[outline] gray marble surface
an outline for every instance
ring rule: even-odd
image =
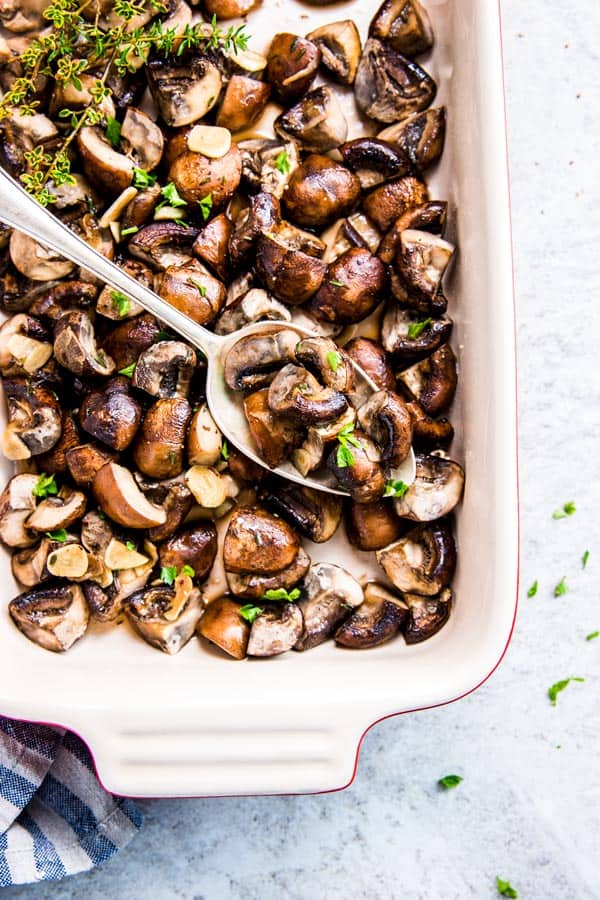
[[[586,643],[586,634],[600,628],[600,385],[599,372],[600,278],[598,272],[600,209],[594,190],[600,180],[600,86],[597,41],[600,34],[600,7],[596,0],[528,0],[503,0],[516,248],[521,397],[522,563],[521,605],[516,633],[503,666],[480,691],[456,705],[381,723],[364,740],[356,782],[343,793],[313,797],[144,802],[145,828],[128,849],[103,868],[57,885],[8,889],[13,898],[182,898],[214,900],[344,898],[444,900],[496,897],[495,876],[508,878],[527,900],[587,900],[600,897],[597,863],[600,852],[600,754],[598,706],[600,675],[600,639]],[[586,678],[560,695],[556,709],[549,704],[547,686],[571,674]],[[440,793],[436,779],[450,771],[465,776],[455,791]],[[569,499],[577,503],[576,515],[554,522],[551,511]],[[569,593],[555,599],[552,588],[565,574]],[[538,578],[538,597],[528,600],[525,591]],[[589,566],[582,572],[581,555],[589,548]]]

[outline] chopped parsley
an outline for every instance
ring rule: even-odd
[[[187,577],[194,578],[195,576],[195,569],[191,566],[186,564],[182,567],[180,571],[180,575],[189,576]]]
[[[42,473],[38,478],[36,483],[32,490],[33,496],[43,499],[51,495],[56,495],[58,492],[58,488],[56,484],[54,474],[50,475]]]
[[[388,479],[386,483],[386,488],[384,497],[392,497],[402,499],[409,489],[409,485],[401,480]]]
[[[499,894],[506,897],[511,898],[515,900],[519,897],[518,892],[515,888],[513,888],[509,881],[506,881],[497,876],[496,879],[496,886]]]
[[[209,219],[213,206],[213,200],[212,193],[210,193],[205,197],[199,201],[199,205],[201,212],[203,220],[206,221]]]
[[[177,456],[176,452],[171,450],[168,454],[168,460],[170,465],[175,465],[177,462]]]
[[[557,706],[557,697],[560,692],[564,691],[571,682],[578,682],[583,683],[586,679],[579,677],[573,677],[561,680],[552,685],[548,690],[548,696],[553,706]]]
[[[327,362],[331,370],[335,373],[337,372],[342,362],[342,358],[339,352],[335,351],[329,351],[326,356]]]
[[[160,330],[157,335],[156,340],[158,342],[159,342],[167,340],[173,340],[173,334],[172,336],[169,332],[162,330]]]
[[[189,282],[191,284],[199,291],[201,297],[206,297],[207,291],[206,286],[199,281],[195,279],[191,278]]]
[[[131,379],[136,369],[136,364],[135,362],[119,371],[119,373]]]
[[[568,591],[568,587],[566,583],[566,576],[563,576],[559,582],[554,589],[554,596],[557,597],[564,596]]]
[[[277,157],[275,161],[275,166],[280,173],[284,175],[289,173],[291,170],[291,164],[289,156],[286,150],[282,150]]]
[[[121,124],[113,116],[107,116],[107,123],[105,131],[106,137],[115,150],[119,148],[121,137]]]
[[[120,317],[127,315],[131,309],[131,301],[123,293],[116,291],[111,291],[112,306],[118,312]]]
[[[565,503],[562,508],[554,511],[552,517],[553,519],[557,520],[566,518],[573,515],[576,511],[576,507],[574,502],[570,501]]]
[[[239,613],[241,617],[251,624],[264,612],[263,608],[256,606],[252,604],[246,604],[239,609]]]
[[[597,631],[592,632],[586,636],[586,641],[591,641],[599,637],[600,635],[600,631],[596,630]]]
[[[67,538],[67,532],[65,528],[61,528],[53,532],[45,532],[46,536],[51,540],[61,543],[66,542]]]
[[[534,582],[529,589],[527,593],[528,598],[532,598],[536,596],[538,592],[538,580],[535,580]]]
[[[166,583],[168,585],[172,586],[177,576],[177,566],[162,566],[160,576],[162,582]]]
[[[283,601],[291,603],[295,602],[300,597],[301,593],[300,589],[296,588],[288,592],[285,588],[279,588],[277,589],[271,589],[266,591],[263,597],[264,600],[271,601]]]
[[[589,560],[590,555],[590,551],[586,550],[583,555],[582,558],[582,568],[585,569]]]
[[[433,323],[431,317],[416,323],[412,323],[408,328],[408,335],[409,339],[414,340],[418,338],[422,333],[426,329]]]
[[[226,440],[223,440],[221,451],[221,456],[223,460],[227,461],[229,458],[229,450],[228,445]]]
[[[127,541],[125,547],[126,545],[127,550],[131,552],[135,552],[136,548],[135,544],[131,541]]]
[[[121,230],[121,237],[125,237],[136,233],[139,231],[139,227],[135,226],[132,226]]]
[[[360,442],[353,434],[355,425],[351,423],[346,426],[338,433],[337,438],[339,445],[337,450],[336,461],[338,468],[346,468],[352,466],[355,460],[350,445],[354,447],[360,448]]]
[[[138,189],[145,189],[154,185],[157,180],[156,176],[140,168],[134,168],[133,175],[133,186]]]
[[[336,279],[332,279],[327,283],[332,286],[342,288],[347,286],[342,282]]]
[[[451,774],[438,779],[438,785],[443,788],[447,790],[455,788],[463,781],[463,777],[455,774]]]
[[[187,205],[187,203],[180,195],[174,183],[170,182],[161,189],[161,194],[164,199],[157,207],[157,211],[168,205],[174,208],[182,207]]]

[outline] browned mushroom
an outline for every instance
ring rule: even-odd
[[[397,467],[408,457],[412,444],[413,430],[411,417],[402,398],[394,392],[388,391],[379,391],[371,395],[366,403],[361,406],[358,412],[358,420],[362,429],[374,439],[382,454],[382,461],[386,466]]]
[[[277,134],[285,139],[290,136],[298,141],[304,150],[320,153],[325,153],[340,146],[346,141],[348,134],[348,124],[334,89],[327,86],[321,86],[305,94],[297,104],[280,115],[274,122],[274,129]]]
[[[148,314],[143,314],[133,319],[121,323],[112,328],[104,343],[105,352],[113,359],[118,370],[125,368],[136,362],[141,353],[157,342],[160,330],[159,324],[155,318]]]
[[[209,57],[195,54],[184,53],[167,61],[160,53],[149,60],[146,69],[149,87],[163,119],[167,125],[176,128],[201,120],[218,101],[223,81],[219,67]]]
[[[63,258],[53,251],[44,247],[25,234],[13,229],[10,239],[10,256],[14,266],[20,272],[33,281],[45,282],[62,278],[70,274],[75,267],[74,263]]]
[[[226,128],[233,133],[240,132],[252,125],[263,112],[271,93],[271,87],[264,82],[242,75],[233,74],[230,79],[225,90],[216,121],[218,126]]]
[[[205,13],[209,17],[215,16],[217,20],[230,19],[241,17],[246,15],[259,5],[262,0],[203,0],[203,5]]]
[[[221,432],[216,425],[207,405],[203,404],[193,414],[187,436],[187,455],[188,461],[191,465],[214,466],[221,458],[223,447],[223,440]]]
[[[296,642],[293,648],[299,651],[309,650],[321,644],[330,638],[338,626],[351,612],[362,604],[364,600],[362,587],[351,574],[339,566],[327,563],[317,563],[311,567],[302,584],[302,593],[297,605],[301,610],[303,618],[303,629],[300,637]]]
[[[164,510],[166,517],[162,524],[149,528],[148,533],[149,539],[154,542],[163,541],[175,533],[182,525],[193,506],[194,498],[191,492],[184,483],[176,479],[171,481],[156,482],[151,485],[144,485],[144,493],[147,499]]]
[[[349,456],[340,454],[339,448],[333,450],[328,458],[327,465],[341,485],[347,489],[353,499],[360,503],[369,503],[382,497],[385,491],[386,479],[381,463],[381,455],[374,442],[365,434],[355,430],[352,434],[352,444],[349,450]]]
[[[454,435],[454,429],[451,422],[447,418],[433,419],[427,415],[417,402],[411,401],[406,404],[413,422],[414,443],[416,448],[430,450],[448,446],[452,442]]]
[[[444,107],[441,107],[420,112],[414,113],[380,133],[379,138],[396,143],[416,170],[422,172],[438,160],[443,152],[446,126],[446,111]]]
[[[59,583],[21,593],[9,603],[9,612],[13,620],[21,632],[32,641],[45,649],[55,652],[67,651],[85,633],[89,618],[89,611],[80,585]]]
[[[404,637],[407,644],[411,645],[428,639],[437,633],[447,622],[452,608],[453,595],[450,588],[444,588],[437,597],[425,597],[415,594],[404,594],[404,598],[409,608],[408,619],[404,627]]]
[[[321,64],[331,78],[345,85],[352,85],[355,79],[362,50],[360,35],[356,24],[350,19],[337,22],[329,23],[320,27],[308,34],[307,38],[315,44],[321,51]]]
[[[349,404],[341,392],[320,385],[318,381],[303,367],[292,364],[288,364],[277,373],[268,390],[268,404],[273,413],[290,419],[299,424],[321,424],[336,420],[343,414]]]
[[[385,390],[394,390],[396,383],[394,372],[383,348],[379,343],[364,337],[358,337],[352,339],[344,348],[346,353],[356,364],[360,366],[379,388]]]
[[[427,318],[423,320],[418,312],[395,305],[391,305],[386,312],[382,322],[381,333],[382,344],[386,351],[394,356],[395,361],[407,363],[432,353],[449,340],[452,331],[453,321],[447,316],[437,319]]]
[[[288,308],[278,301],[265,290],[257,288],[249,291],[222,311],[215,325],[215,332],[220,335],[230,334],[248,325],[261,321],[291,322],[292,317]]]
[[[185,265],[190,261],[192,254],[192,246],[198,234],[198,230],[190,227],[185,228],[175,222],[153,222],[139,230],[129,241],[128,250],[131,255],[141,260],[154,269],[163,271],[171,266]]]
[[[361,550],[366,551],[380,550],[397,540],[403,532],[403,524],[395,511],[394,506],[388,499],[382,499],[369,503],[358,503],[352,502],[347,509],[345,521],[348,538],[352,544]]]
[[[410,292],[430,301],[437,295],[441,287],[441,281],[454,253],[454,246],[440,237],[424,231],[406,230],[400,234],[400,244],[396,258],[397,271]]]
[[[107,284],[101,292],[96,303],[96,311],[101,315],[114,321],[121,321],[138,316],[143,312],[143,308],[135,301],[112,289]],[[140,261],[131,259],[118,260],[118,265],[139,283],[148,288],[153,289],[154,275],[151,269]]]
[[[445,229],[448,203],[444,202],[434,201],[406,211],[398,218],[384,237],[380,244],[377,252],[380,259],[387,265],[391,265],[395,260],[401,246],[401,234],[407,230],[430,231],[435,234],[443,234]]]
[[[317,318],[327,321],[345,324],[357,323],[368,316],[376,307],[381,300],[386,283],[385,268],[378,258],[365,249],[354,248],[343,254],[329,266],[323,284],[310,303],[309,308]]]
[[[396,636],[408,618],[408,607],[401,599],[376,582],[371,582],[365,588],[364,601],[338,629],[335,634],[336,644],[352,649],[365,649],[378,646]]]
[[[116,454],[103,446],[89,443],[87,444],[80,444],[66,451],[65,458],[69,472],[75,484],[81,487],[90,487],[98,471],[108,462],[116,460]]]
[[[138,168],[149,172],[156,168],[162,159],[164,148],[164,137],[161,129],[143,110],[133,107],[128,107],[121,128],[121,139],[124,143],[129,155],[133,154]]]
[[[237,144],[233,144],[227,154],[217,159],[211,159],[201,154],[187,151],[176,158],[169,171],[169,180],[174,183],[181,197],[189,204],[204,203],[202,209],[208,212],[221,210],[233,196],[240,184],[242,169],[242,156]]]
[[[134,386],[159,399],[185,398],[189,395],[190,385],[196,364],[196,353],[192,348],[180,341],[165,340],[153,345],[142,352],[139,357],[132,378],[132,382]]]
[[[26,527],[34,531],[42,533],[54,532],[68,527],[84,515],[87,503],[87,498],[82,492],[74,490],[67,486],[63,486],[56,496],[48,496],[40,502],[25,522]]]
[[[229,244],[233,228],[231,220],[224,214],[220,214],[212,219],[200,232],[193,245],[193,251],[197,257],[214,271],[220,279],[225,280],[229,274]]]
[[[300,161],[298,145],[293,141],[284,142],[278,139],[257,138],[241,141],[238,145],[242,155],[242,164],[243,180],[250,193],[261,191],[269,193],[280,199],[286,190],[292,175],[298,167]]]
[[[416,63],[379,40],[370,38],[365,45],[354,84],[356,100],[360,110],[370,117],[384,123],[396,122],[409,114],[426,109],[434,100],[437,90],[436,84],[429,74]]]
[[[250,262],[257,239],[264,232],[268,232],[275,228],[280,220],[280,204],[278,199],[272,194],[262,191],[250,198],[249,206],[238,215],[229,242],[229,252],[232,265],[237,271]]]
[[[187,427],[192,415],[192,410],[187,400],[176,397],[174,398],[157,400],[146,413],[140,430],[133,448],[133,459],[138,469],[150,478],[165,479],[176,477],[183,471],[184,461],[184,449]]]
[[[12,317],[3,323],[0,329],[0,371],[3,376],[18,375],[31,375],[46,364],[52,355],[52,343],[48,340],[49,336],[47,331],[40,321],[29,315],[22,313]]]
[[[422,361],[402,371],[398,375],[399,381],[406,391],[411,399],[416,400],[428,415],[435,416],[447,409],[453,401],[457,385],[457,365],[456,358],[449,344],[444,344],[428,357]]]
[[[284,200],[286,212],[292,222],[301,226],[315,229],[324,228],[336,219],[345,216],[353,210],[360,197],[360,184],[356,176],[345,167],[324,156],[312,154],[292,174]]]
[[[256,254],[257,272],[262,283],[276,298],[290,305],[302,304],[316,293],[321,285],[327,269],[325,263],[301,249],[303,242],[297,229],[286,227],[274,230],[258,238]]]
[[[369,35],[387,43],[396,50],[410,58],[422,54],[431,49],[434,40],[432,27],[428,13],[418,0],[384,0],[370,24]]]
[[[250,632],[250,624],[240,614],[241,605],[227,597],[220,597],[209,604],[197,627],[198,634],[218,647],[234,659],[240,660],[245,658]]]
[[[362,208],[368,216],[378,227],[383,232],[387,232],[396,220],[407,211],[421,206],[429,201],[429,195],[427,187],[423,181],[412,175],[408,175],[396,181],[381,185],[368,194],[362,201]]]
[[[226,382],[230,389],[236,391],[251,391],[267,386],[285,364],[295,359],[295,348],[298,342],[298,334],[291,330],[282,329],[273,332],[247,336],[236,343],[227,354],[224,373]]]
[[[129,596],[126,601],[125,610],[129,620],[139,635],[152,646],[170,655],[178,653],[192,637],[202,614],[203,607],[199,590],[193,587],[191,579],[187,578],[190,588],[187,592],[184,586],[178,586],[178,578],[174,587],[164,584],[152,585]]]
[[[303,627],[303,619],[301,610],[294,603],[285,603],[278,606],[270,606],[253,622],[247,647],[247,655],[253,657],[272,657],[292,649],[301,636]]]
[[[37,539],[36,535],[27,529],[25,523],[29,516],[35,508],[36,500],[33,492],[38,481],[38,476],[33,474],[15,475],[9,480],[0,497],[0,540],[7,546],[14,548],[23,548],[32,546]]]
[[[362,189],[366,190],[391,180],[408,174],[410,170],[410,163],[407,157],[398,146],[383,140],[369,137],[352,140],[339,148],[344,163],[359,179]]]
[[[159,547],[159,566],[174,567],[179,571],[185,566],[191,567],[194,571],[194,578],[201,580],[205,578],[210,571],[216,556],[218,547],[216,526],[211,522],[203,522],[178,531]]]
[[[416,478],[403,497],[395,501],[397,514],[403,517],[418,521],[430,521],[445,516],[455,508],[462,498],[464,483],[464,471],[459,464],[437,453],[429,455],[419,453],[416,458]]]
[[[315,543],[326,543],[335,534],[341,521],[343,508],[342,499],[336,495],[328,494],[303,486],[269,479],[266,487],[260,492],[261,500],[268,509],[285,520],[298,532]]]
[[[80,440],[80,436],[72,413],[64,408],[61,417],[61,436],[51,449],[42,454],[38,455],[36,461],[39,469],[50,474],[67,472],[68,468],[66,457],[66,453],[71,449],[79,444]]]
[[[269,467],[276,468],[289,457],[292,450],[301,444],[303,436],[303,431],[302,427],[276,414],[269,408],[268,399],[269,390],[263,389],[247,395],[244,399],[244,410],[251,435],[259,455]]]
[[[351,360],[345,352],[332,339],[324,337],[303,338],[296,347],[296,360],[318,378],[325,386],[348,395],[352,394],[356,388],[356,373]]]
[[[262,509],[255,508],[241,508],[236,511],[229,522],[223,548],[223,556],[225,567],[228,572],[239,573],[274,574],[282,571],[292,565],[300,549],[298,537],[288,524]]]
[[[92,487],[94,495],[102,511],[114,521],[126,527],[138,529],[151,528],[165,523],[167,516],[164,509],[154,505],[147,500],[136,484],[130,471],[122,466],[115,463],[107,463],[97,473],[94,479]]]
[[[415,593],[425,596],[433,596],[449,584],[454,574],[456,563],[456,546],[449,526],[443,520],[417,526],[407,533],[396,542],[378,552],[377,560],[395,587],[404,592]]]
[[[88,314],[82,311],[72,310],[60,317],[56,323],[54,335],[54,354],[60,365],[79,376],[110,376],[115,370],[115,363],[106,351],[97,348],[93,324]]]
[[[96,286],[82,281],[67,281],[54,283],[49,286],[45,284],[28,308],[31,316],[38,316],[53,323],[63,314],[65,310],[91,307],[97,296],[98,290]]]
[[[77,144],[85,174],[92,183],[113,197],[119,194],[131,185],[134,176],[135,164],[132,159],[114,149],[99,126],[84,126],[77,136]]]
[[[40,384],[34,385],[27,378],[3,378],[3,386],[8,409],[8,424],[2,436],[2,451],[10,460],[23,460],[49,451],[60,439],[62,427],[60,405],[55,394]]]
[[[232,476],[238,484],[256,486],[260,484],[266,475],[266,471],[264,467],[256,463],[240,452],[237,448],[230,446],[228,449],[228,466]]]
[[[309,88],[315,77],[321,60],[321,53],[318,47],[308,39],[289,33],[280,33],[274,37],[267,55],[267,63],[266,76],[268,81],[272,86],[278,98],[285,104],[290,104],[302,97]]]
[[[90,435],[118,452],[125,450],[132,442],[138,430],[142,417],[141,406],[131,393],[129,380],[121,375],[109,380],[102,389],[93,390],[84,397],[80,410],[79,416],[81,427]]]
[[[161,297],[199,324],[204,325],[209,323],[216,317],[226,301],[226,290],[224,285],[207,271],[199,261],[191,261],[187,264],[182,266],[170,266],[159,278],[157,284],[157,291]]]

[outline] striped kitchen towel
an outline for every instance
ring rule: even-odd
[[[63,729],[15,721],[0,717],[0,887],[46,880],[54,880],[85,871],[107,860],[128,843],[141,825],[141,815],[130,800],[116,798],[104,790],[97,780],[88,750],[79,738]]]

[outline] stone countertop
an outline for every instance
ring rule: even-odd
[[[61,883],[9,889],[11,898],[175,898],[218,900],[305,900],[312,897],[427,900],[496,898],[495,876],[511,880],[523,900],[587,900],[600,897],[597,863],[600,853],[600,726],[597,712],[600,677],[600,640],[586,642],[586,635],[600,628],[600,380],[599,375],[600,299],[599,251],[600,207],[593,188],[600,182],[600,86],[597,41],[600,30],[600,6],[596,0],[571,0],[549,5],[546,0],[503,0],[513,191],[520,356],[522,551],[521,603],[516,633],[502,667],[482,689],[455,705],[380,723],[364,739],[356,781],[345,793],[307,797],[141,802],[146,827],[127,849],[105,867]],[[546,693],[550,684],[569,675],[585,677],[586,683],[571,685],[552,708]],[[450,772],[462,774],[464,781],[455,791],[439,792],[436,779]],[[561,521],[552,520],[552,511],[570,499],[576,501],[577,514]],[[554,599],[553,588],[566,575],[568,595]],[[528,600],[527,589],[538,578],[538,596]],[[591,555],[585,572],[580,559],[587,548]]]

